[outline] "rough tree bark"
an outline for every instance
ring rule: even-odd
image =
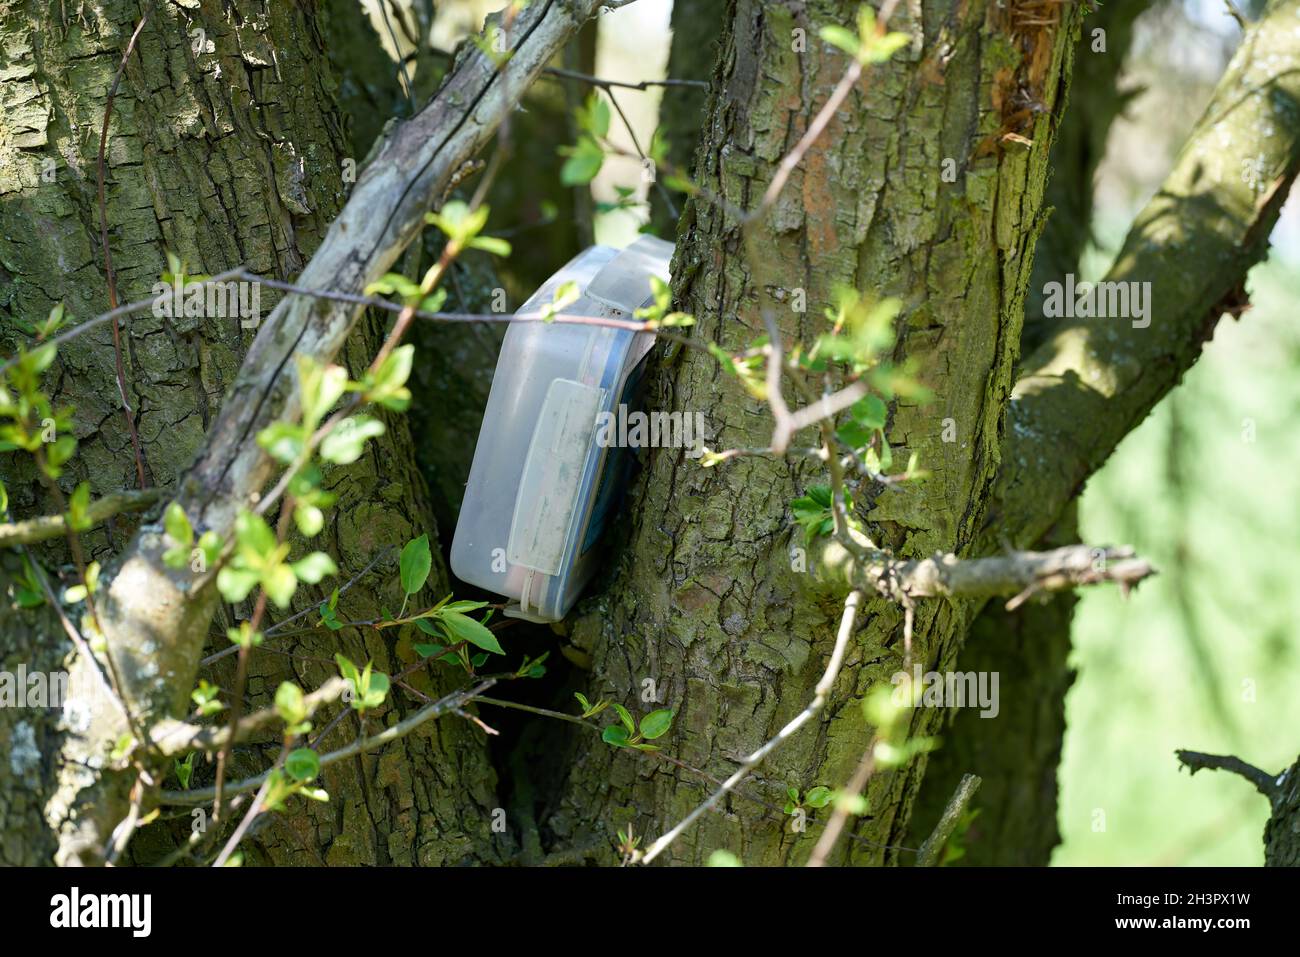
[[[900,8],[891,26],[911,32],[915,42],[856,89],[759,228],[760,262],[746,261],[735,218],[704,200],[689,204],[673,272],[677,295],[699,319],[701,334],[737,351],[763,332],[760,309],[774,309],[786,340],[808,342],[820,329],[836,283],[905,300],[895,357],[911,359],[937,398],[930,406],[893,402],[887,435],[901,456],[916,450],[934,478],[923,486],[873,496],[862,515],[874,540],[908,556],[971,549],[997,471],[1001,417],[1011,384],[1032,247],[1041,223],[1047,152],[1078,13],[1074,5],[929,2]],[[829,649],[839,608],[809,597],[786,504],[819,479],[815,468],[792,462],[747,458],[707,472],[675,450],[658,450],[635,506],[632,536],[617,577],[575,622],[570,638],[593,662],[589,692],[640,707],[646,679],[678,715],[670,753],[689,764],[722,777],[806,704]],[[736,206],[750,208],[847,65],[843,56],[816,40],[821,25],[853,23],[857,5],[849,2],[783,3],[740,0],[730,5],[696,170],[702,185]],[[870,601],[823,719],[786,744],[745,788],[769,804],[781,804],[785,787],[838,786],[849,777],[871,734],[856,702],[901,666],[900,608]],[[638,835],[661,832],[705,797],[705,783],[688,772],[581,740],[569,781],[546,823],[559,844],[631,824]],[[705,412],[711,448],[767,445],[771,420],[707,359],[684,354],[667,363],[659,378],[663,408]],[[819,828],[795,836],[764,807],[733,799],[722,814],[704,818],[667,855],[674,862],[701,862],[716,848],[729,848],[754,865],[803,861]],[[897,862],[922,766],[873,780],[870,812],[841,860]],[[972,609],[963,603],[927,602],[918,608],[914,656],[927,668],[951,663]],[[918,711],[915,732],[933,731],[937,715]],[[957,441],[942,442],[945,418],[955,423]],[[798,289],[807,292],[807,313],[793,311]]]
[[[978,614],[959,659],[959,670],[1008,674],[1021,692],[1004,699],[998,720],[985,720],[974,710],[955,709],[939,750],[932,754],[913,820],[911,842],[918,845],[929,834],[964,774],[977,773],[983,781],[972,805],[981,811],[965,836],[963,865],[1046,865],[1059,841],[1057,772],[1065,727],[1065,697],[1075,678],[1069,663],[1071,622],[1076,596],[1059,592],[1039,604],[1007,612],[1001,602],[991,602]],[[1043,316],[1044,286],[1080,269],[1080,259],[1092,234],[1094,181],[1111,127],[1135,94],[1123,84],[1122,68],[1131,44],[1133,21],[1151,4],[1146,0],[1100,5],[1085,16],[1075,55],[1082,81],[1071,84],[1064,116],[1051,151],[1051,170],[1045,202],[1052,210],[1036,247],[1021,339],[1021,354],[1030,353],[1050,335],[1056,321]],[[1077,520],[1072,507],[1034,548],[1051,548],[1078,542]]]
[[[1206,318],[1258,254],[1297,167],[1294,70],[1271,73],[1296,57],[1288,34],[1257,30],[1221,89],[1267,83],[1268,95],[1222,98],[1148,215],[1143,216],[1116,270],[1168,282],[1176,315],[1142,341],[1067,328],[1030,357],[1004,434],[1033,243],[1040,228],[1050,132],[1071,56],[1075,5],[936,0],[909,4],[896,21],[915,42],[853,93],[760,229],[758,259],[746,260],[734,216],[703,200],[690,204],[675,269],[676,290],[707,336],[739,350],[762,331],[760,307],[774,309],[786,339],[811,339],[836,282],[904,298],[896,359],[911,359],[938,397],[931,405],[891,404],[888,435],[902,456],[915,449],[935,475],[926,486],[868,494],[858,505],[874,539],[904,556],[988,553],[1000,528],[1019,546],[1040,538],[1123,434],[1193,361]],[[678,711],[669,754],[716,775],[765,739],[809,700],[839,609],[812,587],[786,503],[821,476],[808,464],[746,458],[706,472],[674,450],[658,450],[638,494],[631,536],[616,575],[571,624],[571,658],[591,664],[590,691],[647,711],[643,689]],[[504,77],[472,51],[459,62],[435,102],[387,141],[301,280],[318,288],[355,293],[391,266],[417,231],[420,219],[530,81],[595,8],[595,2],[550,0],[524,8],[516,50]],[[699,179],[733,205],[752,206],[779,161],[846,67],[843,56],[815,40],[819,25],[852,22],[857,3],[732,0],[700,155]],[[296,298],[277,307],[250,350],[178,495],[196,527],[228,534],[233,517],[273,472],[248,435],[296,410],[291,381],[280,373],[296,350],[326,361],[336,357],[358,321],[355,308]],[[181,711],[214,606],[210,581],[163,568],[158,529],[147,525],[106,573],[104,611],[110,647],[127,669],[129,698],[146,720]],[[552,848],[607,847],[614,828],[631,823],[642,836],[672,824],[705,794],[693,772],[582,740],[569,743],[576,757],[541,823]],[[785,789],[846,781],[870,734],[855,702],[899,667],[900,610],[870,601],[824,718],[789,743],[743,790],[775,804]],[[80,743],[16,740],[10,725],[10,754],[47,756],[22,768],[29,779],[55,773],[61,861],[94,860],[123,812],[130,776],[117,769],[90,774],[119,728],[98,726]],[[403,775],[420,771],[390,752],[355,762],[360,781],[380,784],[395,821],[339,848],[339,860],[448,860],[488,856],[471,833],[490,794],[465,802],[466,771],[422,785],[460,790],[453,827],[421,844],[425,808],[403,803]],[[705,412],[713,447],[764,445],[771,434],[764,410],[693,353],[671,357],[657,373],[661,407]],[[697,862],[724,845],[754,864],[803,860],[812,834],[788,834],[781,815],[735,800],[676,844],[674,859]],[[925,762],[872,780],[871,809],[842,855],[856,862],[896,862]],[[1270,121],[1259,189],[1200,179],[1216,123],[1231,122],[1251,144]],[[926,667],[950,667],[979,603],[926,601],[919,606],[913,656]],[[1162,269],[1160,218],[1205,231],[1193,253],[1229,267],[1190,284]],[[310,818],[299,818],[296,833],[263,843],[265,858],[313,838]],[[1045,469],[1080,407],[1096,419]],[[435,723],[421,734],[465,761],[477,759]],[[5,116],[25,117],[44,87],[32,83]],[[264,181],[292,193],[302,165]],[[912,731],[935,731],[939,715],[921,709]],[[133,18],[124,10],[113,28],[118,50]],[[20,150],[29,128],[20,124],[2,145]],[[34,820],[32,802],[8,801],[22,821]],[[1275,15],[1294,17],[1297,0],[1277,0]],[[956,428],[956,442],[943,442],[945,418]],[[382,524],[358,513],[358,530]]]
[[[8,63],[0,88],[4,150],[0,211],[0,291],[7,318],[36,321],[60,300],[77,319],[101,312],[108,304],[96,201],[96,158],[105,95],[130,34],[144,9],[151,15],[116,96],[106,158],[107,212],[120,301],[146,297],[173,250],[196,271],[215,273],[240,263],[260,274],[292,280],[313,252],[345,199],[344,160],[354,156],[340,124],[325,47],[310,7],[276,3],[237,13],[220,4],[100,3],[95,21],[59,21],[60,4],[9,4],[0,29]],[[458,862],[493,806],[494,776],[479,731],[450,722],[436,733],[407,737],[390,751],[329,769],[325,783],[334,801],[290,818],[273,817],[250,845],[250,860],[353,863]],[[190,464],[233,382],[256,329],[243,329],[238,318],[162,319],[147,315],[122,324],[128,382],[150,481],[170,489]],[[320,541],[346,575],[360,571],[383,549],[435,528],[404,420],[389,416],[387,432],[362,460],[326,477],[340,501]],[[55,400],[75,404],[79,452],[63,481],[64,491],[89,478],[95,496],[135,485],[134,461],[117,393],[110,333],[106,326],[61,350]],[[0,769],[0,806],[9,838],[4,863],[50,859],[50,835],[39,814],[57,784],[48,770],[11,760]],[[63,659],[70,649],[53,619],[10,609],[0,610],[6,664]],[[252,706],[262,706],[284,678],[313,688],[335,670],[322,663],[268,653],[254,657],[249,686]],[[348,630],[280,642],[277,650],[328,659],[336,649],[389,671],[396,661],[384,643]],[[0,712],[0,740],[9,748],[39,734],[42,754],[56,753],[68,720]],[[19,515],[58,511],[21,458],[5,456],[4,477]],[[348,591],[346,612],[362,620],[377,616],[381,599],[392,605],[393,557]],[[105,560],[124,545],[137,520],[120,519],[84,536],[90,554]],[[365,367],[380,341],[382,324],[366,320],[340,360],[355,372]],[[140,860],[160,858],[176,843],[172,831],[146,829],[134,846]],[[236,751],[230,774],[239,778],[265,767],[266,745]],[[202,676],[227,688],[233,683],[229,659]],[[221,611],[210,651],[226,647],[223,620],[248,609]],[[3,351],[10,354],[20,338],[15,325],[2,322]],[[47,568],[66,560],[59,542],[41,550]],[[327,583],[300,593],[298,608],[328,595]],[[355,735],[347,722],[321,744],[337,746]],[[445,594],[447,575],[439,562],[428,594]],[[206,784],[213,771],[200,767],[194,781]],[[276,296],[263,295],[261,308],[269,313]]]

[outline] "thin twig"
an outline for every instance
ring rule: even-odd
[[[410,717],[370,737],[358,739],[346,746],[321,756],[320,763],[322,768],[402,738],[426,722],[471,701],[482,691],[491,687],[497,679],[488,679],[473,688],[452,693],[420,710]],[[182,805],[200,805],[215,799],[215,787],[190,791],[162,791],[158,797],[162,803]],[[225,793],[232,796],[259,788],[269,774],[269,770],[256,776],[231,784],[225,788]]]
[[[874,734],[861,758],[853,776],[845,789],[846,797],[842,797],[836,801],[830,820],[821,835],[806,866],[811,867],[822,867],[834,848],[851,812],[851,803],[861,796],[875,771],[875,754],[879,739]]]
[[[846,598],[840,626],[827,668],[815,688],[813,700],[771,739],[743,760],[740,767],[700,805],[646,849],[640,862],[648,864],[669,846],[703,814],[734,788],[777,747],[821,711],[839,673],[863,595],[861,591],[854,589]]]
[[[140,34],[148,19],[147,9],[135,27],[107,93],[97,159],[98,201],[100,220],[100,233],[109,298],[110,310],[118,307],[116,280],[109,243],[106,206],[105,169],[106,144],[115,95],[126,66]],[[120,329],[116,318],[113,318],[112,327],[116,381],[135,457],[139,487],[143,490],[147,485],[142,449],[136,427],[134,415],[127,393]]]
[[[709,86],[708,82],[699,80],[670,78],[662,80],[648,80],[635,83],[607,79],[567,69],[555,67],[548,67],[542,72],[555,77],[583,82],[603,89],[616,88],[644,91],[656,87],[689,87],[707,90]]]

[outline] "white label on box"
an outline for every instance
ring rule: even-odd
[[[507,561],[554,577],[560,572],[589,456],[592,452],[596,419],[605,394],[605,389],[566,379],[555,379],[549,387],[527,452],[514,510],[507,550]]]

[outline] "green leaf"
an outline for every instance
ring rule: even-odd
[[[421,311],[432,313],[437,313],[441,311],[447,299],[447,291],[442,288],[437,288],[420,302],[419,307]]]
[[[302,454],[307,436],[307,430],[301,426],[286,422],[277,422],[259,431],[257,435],[257,443],[277,462],[283,465],[290,465],[297,461]]]
[[[888,413],[887,407],[881,399],[873,395],[867,395],[852,405],[849,410],[851,417],[859,424],[865,428],[872,429],[880,429],[885,426]]]
[[[47,464],[46,473],[52,478],[56,478],[62,474],[61,466],[69,460],[75,452],[77,444],[76,439],[68,435],[61,435],[56,440],[48,446],[47,454]]]
[[[292,725],[297,724],[306,718],[306,711],[304,695],[298,685],[289,681],[284,681],[279,685],[275,697],[274,702],[277,713],[285,724]]]
[[[320,762],[319,755],[310,748],[303,747],[295,749],[288,754],[285,761],[285,769],[291,778],[300,782],[312,781],[320,772]]]
[[[267,558],[277,548],[277,539],[265,521],[259,516],[247,510],[242,510],[237,517],[235,525],[236,541],[241,552],[248,558]]]
[[[461,601],[451,602],[441,607],[439,611],[448,611],[453,612],[466,613],[488,607],[489,602],[462,600]]]
[[[297,504],[294,510],[294,518],[295,524],[302,535],[308,538],[314,537],[322,530],[324,522],[324,514],[320,509],[312,505]]]
[[[587,136],[582,136],[575,147],[560,150],[568,157],[562,167],[560,175],[562,184],[566,186],[579,186],[589,184],[601,170],[605,156],[603,149],[596,141]]]
[[[185,510],[176,502],[171,502],[165,512],[164,517],[164,529],[169,538],[178,545],[187,549],[191,544],[193,539],[193,530]]]
[[[601,736],[603,741],[616,747],[625,747],[628,745],[630,736],[628,731],[623,725],[609,725],[603,730]]]
[[[673,711],[669,709],[660,709],[651,712],[643,717],[640,722],[640,732],[642,737],[649,740],[656,739],[664,735],[670,729],[674,715]]]
[[[207,567],[211,567],[220,557],[223,545],[220,537],[214,530],[207,530],[199,537],[197,547],[201,550]]]
[[[73,531],[83,531],[89,528],[91,523],[86,513],[90,503],[90,487],[88,482],[82,482],[77,485],[72,494],[69,501],[68,525]]]
[[[356,686],[360,679],[360,675],[354,663],[349,659],[340,653],[336,653],[334,658],[339,667],[341,675],[355,686]]]
[[[487,222],[489,211],[485,205],[473,211],[468,204],[460,200],[454,200],[445,204],[440,211],[426,214],[426,221],[440,229],[454,243],[463,244],[478,235]]]
[[[434,637],[444,637],[444,632],[437,627],[433,622],[426,618],[418,618],[415,621],[416,628],[425,634]]]
[[[338,570],[336,565],[332,558],[325,553],[316,551],[295,562],[291,566],[297,579],[311,584],[315,584],[325,577],[337,574]]]
[[[289,565],[277,564],[266,570],[261,577],[261,584],[268,598],[279,608],[283,609],[289,606],[297,586],[297,578],[293,570]]]
[[[487,651],[497,654],[506,654],[494,634],[478,621],[457,612],[444,612],[438,616],[456,641],[465,641]]]
[[[242,647],[253,648],[261,645],[264,635],[259,631],[253,631],[250,620],[240,621],[238,628],[227,628],[226,633],[227,637],[232,643]]]
[[[629,735],[634,735],[637,729],[634,721],[631,715],[625,707],[615,702],[613,706],[623,725],[626,729]]]
[[[365,415],[359,415],[345,419],[321,441],[320,454],[327,461],[343,465],[350,464],[359,459],[364,449],[365,442],[369,439],[384,434],[385,428],[382,422]]]
[[[469,248],[478,249],[502,258],[509,257],[512,251],[511,245],[507,240],[495,237],[477,237],[467,244]]]
[[[835,433],[838,439],[851,449],[861,449],[869,444],[874,434],[874,429],[867,428],[854,421],[850,421],[841,426]]]
[[[417,593],[424,587],[431,569],[431,553],[429,539],[427,533],[407,543],[402,550],[399,562],[400,581],[405,594],[409,596]]]
[[[217,587],[224,600],[230,603],[236,603],[244,600],[257,584],[259,576],[256,572],[243,569],[237,569],[227,565],[220,569],[217,576]]]
[[[859,36],[849,29],[836,25],[829,25],[821,28],[819,32],[821,39],[856,58],[859,54],[861,43]]]
[[[322,366],[309,357],[299,356],[297,360],[297,369],[302,406],[303,421],[308,431],[313,430],[345,392],[348,381],[347,371],[343,367],[335,365]]]
[[[594,89],[589,95],[584,105],[577,110],[577,120],[580,129],[590,133],[597,138],[603,138],[607,136],[611,120],[611,113],[609,105]]]
[[[174,765],[176,776],[183,790],[189,790],[193,770],[194,760],[197,752],[190,752],[186,757],[184,761],[177,759],[174,760]]]
[[[378,295],[387,296],[396,294],[404,301],[419,297],[421,290],[419,285],[401,274],[393,273],[388,273],[383,278],[368,285],[364,291],[365,295],[370,296]]]
[[[869,43],[867,50],[862,58],[865,63],[878,63],[887,61],[895,52],[912,42],[909,34],[901,32],[892,32]]]
[[[813,808],[820,808],[826,806],[830,801],[832,797],[832,792],[828,787],[822,786],[815,786],[807,792],[804,799],[804,803]]]
[[[382,704],[390,689],[390,680],[387,674],[380,672],[369,673],[369,678],[366,683],[366,692],[362,701],[363,709],[375,708]]]
[[[413,363],[414,345],[405,345],[399,347],[387,356],[375,375],[373,384],[366,392],[367,400],[381,405],[394,411],[403,412],[409,407],[411,395],[405,384],[409,377]]]

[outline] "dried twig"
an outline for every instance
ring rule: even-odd
[[[97,158],[98,200],[101,242],[108,288],[110,310],[118,307],[116,280],[108,238],[105,179],[105,160],[108,131],[116,92],[128,61],[134,49],[137,40],[148,19],[147,9],[137,24],[130,38],[107,94]],[[127,392],[120,331],[117,319],[112,318],[112,329],[116,380],[135,458],[139,487],[143,490],[147,485],[142,449]]]

